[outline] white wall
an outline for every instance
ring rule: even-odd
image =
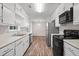
[[[47,25],[46,24],[48,23],[44,22],[32,22],[32,30],[33,36],[46,36],[47,32]]]

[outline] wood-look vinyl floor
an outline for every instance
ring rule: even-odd
[[[52,56],[53,54],[52,49],[48,47],[46,41],[46,37],[40,37],[42,36],[38,37],[33,37],[33,39],[31,40],[33,40],[31,45],[27,51],[24,56]]]

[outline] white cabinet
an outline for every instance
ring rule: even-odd
[[[78,5],[79,3],[74,3],[74,6]]]
[[[20,17],[24,18],[24,15],[22,14],[23,10],[21,6],[18,4],[16,4],[16,8],[15,11]]]
[[[10,24],[14,24],[15,22],[14,23],[15,19],[15,13],[8,9],[9,8],[3,7],[3,23]]]
[[[64,3],[65,11],[70,10],[71,7],[73,7],[73,3]]]
[[[10,56],[14,56],[15,54],[14,50],[15,52],[14,46],[15,48],[15,44],[13,43],[11,44],[10,44],[6,46],[4,46],[4,47],[0,49],[0,56],[8,56],[6,55]]]
[[[60,4],[62,5],[59,5],[55,12],[55,26],[58,27],[60,26],[59,21],[59,15],[63,13],[65,10],[64,4]]]
[[[22,7],[21,8],[20,4],[16,4],[15,10],[15,14],[16,18],[18,21],[19,22],[15,21],[21,26],[26,26],[26,23],[28,23],[28,17],[26,13]]]
[[[22,39],[23,41],[23,52],[25,52],[29,46],[29,36],[27,36]]]
[[[58,16],[64,12],[65,11],[65,7],[63,2],[62,4],[59,5],[57,9],[57,11],[56,11]]]
[[[79,4],[78,4],[74,6],[73,15],[74,13],[73,18],[73,24],[75,25],[79,24]]]
[[[75,47],[65,42],[64,43],[64,56],[79,56],[79,49],[78,49]]]
[[[25,11],[20,5],[21,4],[16,4],[15,8],[15,12],[19,15],[24,18],[28,18],[28,17]]]
[[[29,46],[29,36],[26,36],[12,43],[5,46],[1,48],[0,49],[0,56],[22,56],[25,52]]]
[[[2,4],[0,4],[0,18],[2,15]]]
[[[15,3],[3,3],[3,7],[4,6],[14,12],[15,10]]]
[[[55,25],[56,27],[60,27],[59,20],[59,15],[63,13],[65,11],[65,7],[63,2],[62,4],[59,5],[55,11],[52,16],[52,20],[55,20]]]
[[[24,49],[23,46],[23,42],[21,38],[20,40],[16,41],[16,48],[15,46],[16,50],[16,56],[22,56],[24,54],[23,49]]]
[[[0,22],[2,22],[2,4],[0,4]]]
[[[55,20],[55,25],[56,27],[60,27],[59,20],[59,15],[68,10],[70,10],[70,6],[71,7],[74,5],[71,3],[63,3],[59,5],[56,10],[53,14],[52,16],[52,20]]]
[[[17,41],[16,42],[16,56],[22,56],[25,52],[29,46],[29,36],[26,36],[21,39]]]
[[[14,51],[14,49],[11,49],[10,51],[5,54],[5,56],[15,56]]]

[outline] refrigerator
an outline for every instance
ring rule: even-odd
[[[46,39],[48,47],[51,47],[51,34],[55,34],[59,33],[59,27],[55,27],[55,20],[51,21],[53,22],[48,23],[48,30],[47,41]]]

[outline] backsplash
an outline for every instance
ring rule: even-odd
[[[17,32],[15,31],[10,31],[9,26],[7,25],[0,25],[0,34],[4,34],[6,33],[13,34]]]
[[[8,25],[0,25],[0,34],[2,34],[8,32]]]
[[[65,34],[62,32],[66,29],[77,30],[79,30],[79,25],[73,25],[72,23],[68,23],[70,24],[66,24],[59,27],[61,28],[59,30],[61,34]]]

